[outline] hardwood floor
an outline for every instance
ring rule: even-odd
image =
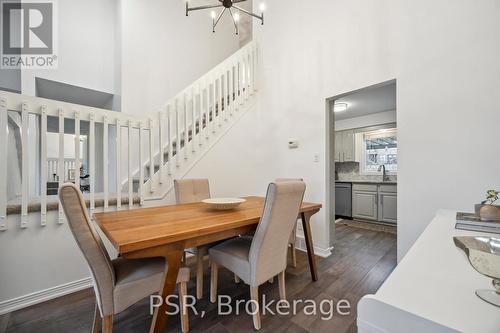
[[[268,314],[262,316],[262,332],[357,332],[356,321],[356,304],[364,294],[374,293],[394,268],[396,264],[396,238],[393,234],[341,225],[337,225],[337,240],[333,255],[325,259],[318,259],[319,282],[311,281],[306,253],[298,252],[298,268],[289,268],[286,273],[287,298],[290,302],[300,299],[304,300],[311,299],[318,303],[324,300],[349,300],[351,307],[351,315],[343,316],[335,313],[330,320],[322,320],[319,310],[316,316],[304,315],[304,304],[298,306],[299,311],[296,315],[274,316]],[[8,314],[0,316],[0,333],[57,332],[90,332],[93,318],[94,296],[92,289],[82,291]],[[217,316],[217,305],[209,303],[209,270],[205,269],[204,299],[197,302],[196,307],[199,311],[206,310],[204,318],[190,313],[190,332],[206,332],[221,333],[253,331],[252,317],[244,312],[244,303],[239,307],[240,315]],[[114,332],[147,332],[151,321],[149,313],[149,300],[145,299],[115,317],[114,324]],[[233,306],[236,300],[249,300],[249,288],[242,284],[235,284],[233,275],[222,267],[219,272],[219,294],[233,296]],[[267,283],[259,288],[260,293],[266,295],[267,300],[279,300],[279,293],[277,279],[273,284]],[[168,332],[180,332],[180,316],[170,316],[168,326]],[[196,295],[195,279],[192,277],[189,287],[189,295]]]

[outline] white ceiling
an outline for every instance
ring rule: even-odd
[[[387,85],[364,89],[336,100],[335,103],[347,103],[348,107],[347,111],[335,113],[335,120],[341,120],[358,117],[374,113],[392,110],[396,110],[396,82]]]

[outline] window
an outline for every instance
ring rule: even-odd
[[[397,173],[397,130],[393,128],[391,129],[385,129],[369,132],[361,133],[362,142],[361,143],[361,173],[378,173],[381,166],[385,165],[387,172],[393,173]]]

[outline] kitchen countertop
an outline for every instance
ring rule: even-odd
[[[367,180],[335,180],[336,183],[343,183],[362,184],[378,184],[393,185],[397,185],[397,181],[385,181]]]

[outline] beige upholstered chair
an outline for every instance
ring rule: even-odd
[[[164,275],[165,263],[163,258],[153,258],[133,260],[121,258],[111,260],[105,248],[99,235],[90,220],[83,197],[79,189],[73,184],[63,184],[59,190],[59,197],[73,235],[89,266],[93,278],[96,303],[93,332],[99,332],[102,325],[102,333],[112,332],[113,316],[119,313],[140,300],[152,294],[159,292]],[[188,323],[186,303],[184,301],[187,291],[187,283],[189,279],[189,269],[184,267],[180,269],[177,281],[180,285],[179,289],[182,312],[182,332],[188,332]]]
[[[285,271],[287,264],[287,251],[289,236],[296,222],[305,190],[305,183],[300,181],[292,182],[271,183],[268,188],[262,216],[256,231],[253,237],[245,236],[229,240],[213,247],[209,251],[212,264],[211,279],[211,303],[216,302],[217,290],[218,266],[220,265],[230,270],[250,286],[251,298],[255,301],[254,308],[259,300],[258,287],[274,276],[279,275],[279,285],[280,297],[283,301],[286,297],[285,286]],[[261,326],[258,306],[253,317],[254,327],[258,330]]]
[[[292,262],[292,266],[296,268],[297,266],[296,251],[297,231],[297,222],[296,222],[289,239],[289,245],[291,256]],[[303,181],[303,179],[283,178],[278,178],[274,181],[276,182],[280,182],[299,181]]]
[[[210,191],[208,179],[179,179],[174,181],[175,195],[177,204],[186,204],[198,202],[210,198]],[[208,249],[215,244],[209,244],[186,250],[196,257],[197,298],[200,299],[203,297],[203,274],[204,276],[203,261],[204,257],[208,254]]]

